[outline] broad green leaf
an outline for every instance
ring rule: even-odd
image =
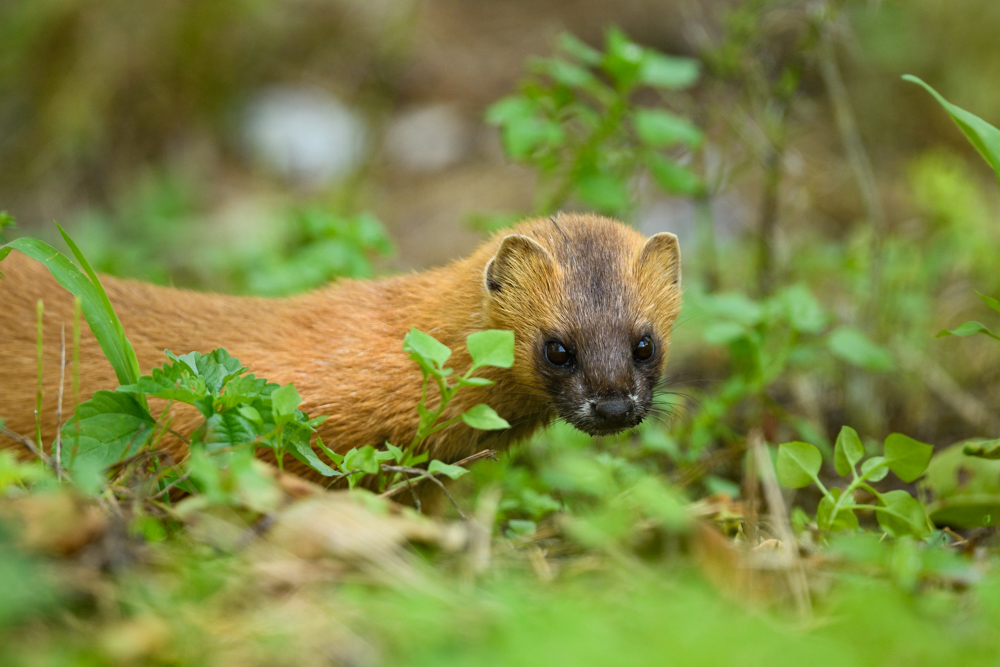
[[[834,451],[834,463],[837,473],[842,476],[848,475],[857,463],[863,458],[865,451],[857,432],[853,428],[844,425],[837,438]]]
[[[289,384],[274,390],[271,394],[272,407],[277,417],[285,417],[293,415],[303,400],[293,384]]]
[[[492,408],[485,404],[478,404],[462,414],[461,418],[465,423],[474,428],[481,430],[499,430],[509,428],[510,424],[496,413]]]
[[[832,488],[830,496],[825,496],[821,499],[817,509],[817,524],[821,529],[834,531],[849,530],[856,530],[860,527],[858,520],[852,509],[855,504],[853,497],[848,497],[841,501],[841,506],[837,509],[836,516],[831,517],[836,503],[841,497],[843,490],[838,488]]]
[[[131,346],[103,288],[92,280],[66,257],[48,244],[33,238],[18,238],[0,247],[0,262],[14,249],[44,264],[57,282],[81,300],[82,313],[102,350],[114,369],[119,383],[125,385],[135,383],[140,375],[137,359]]]
[[[929,536],[931,532],[926,513],[922,505],[905,490],[895,490],[881,494],[879,506],[885,508],[875,512],[878,522],[882,528],[892,536],[896,537],[911,535],[917,538],[924,538]]]
[[[641,82],[647,85],[672,90],[684,89],[693,85],[698,79],[700,75],[700,62],[694,59],[669,56],[646,49],[640,65],[638,77]]]
[[[531,117],[514,120],[503,126],[502,137],[505,150],[512,158],[521,159],[528,157],[536,150],[541,148],[559,146],[565,141],[566,136],[563,127],[557,122],[541,118]]]
[[[620,213],[627,209],[631,200],[631,196],[622,177],[606,173],[590,173],[579,178],[576,182],[576,188],[579,195],[585,202],[606,213]]]
[[[583,88],[595,82],[595,76],[587,69],[578,65],[558,59],[535,59],[530,66],[532,71],[549,76],[558,83],[571,88]]]
[[[316,445],[328,458],[339,466],[344,461],[344,456],[333,451],[324,444],[321,438],[317,437],[316,440]]]
[[[993,333],[984,325],[977,321],[967,321],[960,325],[955,330],[942,330],[935,337],[942,337],[950,335],[965,337],[980,333],[984,334],[995,339],[1000,340],[1000,336]]]
[[[442,462],[438,460],[432,460],[428,466],[428,472],[433,473],[440,473],[452,479],[457,479],[471,471],[463,467]]]
[[[892,356],[882,347],[874,343],[858,329],[851,327],[841,327],[832,332],[827,339],[828,347],[833,354],[844,361],[871,371],[888,371],[893,369],[895,365]]]
[[[511,519],[506,523],[510,532],[518,536],[524,537],[528,537],[532,535],[536,532],[537,528],[536,522],[528,520],[523,520]]]
[[[240,405],[237,410],[245,418],[254,423],[258,424],[262,423],[262,418],[259,412],[253,407],[249,405]]]
[[[633,116],[633,123],[637,134],[641,141],[648,146],[658,148],[674,145],[679,143],[691,147],[696,147],[703,141],[703,133],[688,120],[675,114],[659,109],[637,109]]]
[[[431,336],[413,327],[404,337],[403,350],[432,364],[438,368],[442,368],[452,354],[451,350]]]
[[[874,470],[872,474],[866,478],[871,482],[878,482],[885,478],[889,472],[889,468],[885,465],[886,459],[882,456],[874,456],[864,461],[861,466],[861,472],[863,476]]]
[[[488,124],[501,125],[533,117],[539,109],[535,102],[522,96],[510,96],[501,99],[488,108],[485,115],[485,120]]]
[[[996,312],[1000,313],[1000,301],[996,298],[988,296],[977,291],[976,294],[983,300],[986,305]]]
[[[147,441],[156,422],[148,411],[133,395],[103,390],[95,393],[92,398],[77,407],[74,417],[63,426],[62,441],[64,460],[68,460],[67,468],[73,470],[78,467],[106,467],[136,453]]]
[[[490,330],[470,334],[466,340],[467,347],[472,358],[474,367],[490,366],[502,368],[510,368],[514,361],[514,331]]]
[[[818,448],[808,443],[800,442],[791,442],[779,445],[776,463],[776,471],[779,482],[789,488],[799,488],[804,487],[815,480],[822,465],[822,455]]]
[[[922,86],[942,105],[975,148],[993,169],[1000,184],[1000,130],[977,116],[957,106],[950,103],[933,88],[915,76],[905,74],[902,79]]]
[[[703,337],[706,343],[717,345],[727,345],[732,343],[747,336],[749,332],[746,327],[739,323],[723,321],[710,324],[703,330]]]
[[[704,189],[701,181],[695,173],[671,160],[657,152],[649,151],[644,154],[643,161],[649,169],[657,184],[667,193],[682,195],[696,195],[701,193]]]
[[[380,470],[380,464],[375,454],[376,450],[369,444],[361,448],[353,449],[345,453],[343,461],[341,465],[344,472],[350,472],[356,470],[360,470],[368,474],[377,474]]]
[[[269,383],[265,378],[258,378],[251,374],[245,374],[231,379],[226,383],[222,397],[216,401],[216,405],[226,410],[241,404],[250,404],[269,395],[279,387],[276,383]]]
[[[202,426],[191,436],[192,442],[200,442],[204,444],[206,451],[211,452],[247,444],[257,439],[258,432],[254,424],[235,410],[210,415]]]
[[[925,472],[933,452],[932,446],[915,440],[899,433],[892,433],[885,439],[884,450],[886,462],[889,468],[901,479],[906,482],[912,482]]]
[[[749,327],[759,324],[764,318],[766,313],[764,308],[758,303],[745,295],[737,292],[728,292],[704,296],[699,300],[699,304],[706,314],[714,316],[721,320],[735,321]]]
[[[995,440],[980,441],[973,443],[968,443],[964,446],[963,450],[966,455],[989,460],[1000,460],[1000,439],[993,439]]]
[[[294,456],[324,476],[329,477],[336,475],[336,471],[329,466],[319,458],[315,451],[309,446],[308,442],[304,442],[297,439],[291,439],[286,442],[287,450]]]
[[[825,312],[808,287],[800,283],[783,289],[777,297],[777,301],[781,306],[787,316],[789,323],[795,330],[805,333],[819,333],[826,325],[827,317]]]

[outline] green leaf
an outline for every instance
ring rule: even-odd
[[[259,424],[263,421],[259,412],[253,407],[249,405],[240,405],[237,410],[243,417],[254,423]]]
[[[687,119],[661,109],[637,109],[634,113],[632,121],[638,136],[645,145],[656,148],[674,145],[679,143],[691,147],[697,147],[703,140],[703,133]]]
[[[292,416],[303,400],[293,384],[289,384],[274,390],[271,394],[272,408],[276,416],[281,417]]]
[[[286,441],[287,450],[294,456],[324,476],[329,477],[336,475],[336,471],[329,466],[319,458],[315,451],[310,447],[308,442],[293,438]]]
[[[345,453],[341,467],[346,473],[355,470],[360,470],[368,474],[377,474],[380,470],[380,464],[376,456],[376,450],[371,445],[367,445],[361,448],[356,448]]]
[[[852,509],[855,504],[853,497],[848,497],[841,501],[841,506],[837,509],[836,516],[831,517],[836,503],[841,497],[843,490],[838,488],[832,488],[829,496],[825,496],[821,499],[817,509],[817,525],[826,530],[836,531],[847,530],[856,530],[860,527],[858,520]]]
[[[432,460],[428,466],[428,472],[433,473],[440,473],[452,479],[456,479],[470,472],[469,470],[463,467],[442,462],[438,460]]]
[[[969,443],[964,446],[963,450],[966,455],[989,460],[1000,460],[1000,439],[981,441],[973,443]]]
[[[902,79],[922,86],[942,105],[975,148],[993,169],[1000,184],[1000,130],[977,116],[961,108],[950,103],[933,88],[915,76],[905,74]]]
[[[871,482],[877,482],[882,480],[888,475],[889,469],[885,464],[886,460],[884,456],[875,456],[866,460],[862,463],[861,470],[863,477],[870,471],[875,470],[871,475],[866,478]]]
[[[571,88],[583,88],[595,82],[595,77],[587,68],[558,59],[536,59],[531,64],[531,69],[538,73],[548,75],[558,83]]]
[[[779,482],[789,488],[801,488],[816,480],[819,471],[822,465],[822,455],[818,448],[808,443],[796,441],[779,445],[776,466],[776,471]]]
[[[851,327],[841,327],[832,332],[827,339],[828,348],[837,357],[849,363],[871,371],[888,371],[893,369],[895,365],[892,356],[882,347],[874,343],[858,329]]]
[[[693,85],[698,79],[700,75],[700,62],[694,59],[669,56],[646,49],[639,67],[638,79],[643,83],[650,86],[672,90],[684,89]]]
[[[906,482],[913,482],[925,472],[933,452],[933,446],[915,440],[899,433],[892,433],[886,439],[884,445],[885,456],[888,467],[901,479]]]
[[[935,337],[944,337],[949,335],[953,335],[963,337],[970,336],[979,333],[984,334],[995,339],[1000,340],[1000,336],[993,333],[984,325],[977,321],[967,321],[960,325],[955,330],[942,330]]]
[[[490,330],[470,334],[466,340],[467,347],[472,359],[474,368],[485,366],[491,366],[501,368],[510,368],[514,361],[514,331]]]
[[[502,138],[505,150],[513,159],[525,159],[538,149],[545,147],[555,147],[560,145],[566,140],[565,132],[562,126],[557,122],[540,118],[531,117],[515,120],[503,126]]]
[[[777,297],[777,301],[784,311],[792,328],[803,333],[819,333],[826,325],[827,317],[822,307],[807,286],[800,283],[783,289]]]
[[[481,430],[499,430],[509,428],[510,424],[496,413],[492,408],[485,404],[479,404],[467,410],[461,417],[463,421],[471,427]]]
[[[905,490],[895,490],[881,494],[878,505],[884,509],[876,511],[876,517],[881,527],[892,536],[897,537],[911,535],[917,538],[924,538],[929,536],[931,532],[926,513],[922,505]]]
[[[413,327],[405,336],[403,346],[404,351],[409,352],[412,358],[419,358],[439,369],[443,367],[451,355],[451,350],[431,336]]]
[[[82,313],[101,348],[115,372],[120,384],[132,384],[138,380],[140,373],[137,359],[131,345],[126,338],[120,321],[112,308],[109,298],[90,267],[86,265],[87,275],[62,254],[48,244],[36,239],[24,237],[12,241],[0,247],[0,262],[14,249],[40,262],[49,270],[58,283],[80,299]],[[65,239],[72,249],[78,250],[69,237],[63,233]],[[82,254],[78,254],[78,259],[82,258]]]
[[[522,537],[529,537],[535,533],[537,529],[537,525],[535,521],[511,519],[507,522],[508,528],[512,534]]]
[[[621,177],[605,173],[591,173],[578,178],[576,182],[576,188],[579,195],[585,202],[606,213],[620,213],[626,210],[630,204],[631,198],[625,182]]]
[[[485,114],[485,121],[489,124],[502,125],[534,117],[539,108],[536,102],[522,96],[510,96],[501,99],[489,107]]]
[[[459,377],[457,380],[459,384],[467,386],[479,386],[477,387],[490,386],[496,383],[486,378],[476,377],[467,378]]]
[[[558,44],[561,49],[571,56],[589,66],[596,66],[601,63],[602,57],[601,52],[584,43],[573,35],[565,32],[558,35]]]
[[[703,330],[703,337],[705,341],[710,344],[721,345],[728,345],[740,339],[747,337],[749,333],[746,327],[741,324],[734,322],[717,322],[709,325]]]
[[[701,193],[704,188],[702,183],[698,176],[688,169],[679,165],[675,162],[656,152],[648,152],[643,156],[643,161],[649,169],[657,184],[667,193],[682,195],[696,195]]]
[[[986,305],[996,312],[1000,313],[1000,300],[986,295],[981,293],[977,291],[976,294],[983,300]]]
[[[202,425],[191,437],[193,443],[200,442],[204,444],[206,451],[211,452],[247,444],[256,440],[258,433],[256,426],[249,420],[236,411],[211,414]]]
[[[844,425],[837,438],[834,450],[834,463],[837,473],[842,476],[850,474],[855,465],[863,458],[865,450],[857,433],[853,428]]]
[[[147,441],[156,422],[148,411],[133,395],[103,390],[95,393],[90,400],[79,405],[73,418],[64,425],[62,431],[63,451],[69,453],[67,468],[71,470],[80,467],[106,467],[135,454]]]

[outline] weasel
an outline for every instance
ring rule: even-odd
[[[472,364],[464,346],[467,335],[490,328],[515,332],[515,364],[509,369],[484,369],[481,374],[497,382],[492,386],[462,388],[443,416],[452,417],[481,402],[491,406],[512,425],[503,431],[476,431],[460,421],[422,442],[432,458],[453,462],[487,448],[500,449],[525,438],[557,417],[594,436],[636,427],[651,411],[654,389],[667,360],[671,329],[681,305],[680,256],[676,236],[663,232],[647,238],[621,223],[588,214],[527,220],[485,242],[467,258],[436,269],[372,281],[343,280],[304,295],[281,299],[225,296],[164,287],[102,276],[101,280],[135,350],[144,374],[166,361],[164,349],[180,354],[223,347],[258,376],[282,384],[293,383],[304,400],[301,408],[311,416],[329,416],[317,430],[327,446],[339,452],[366,445],[409,444],[417,428],[421,380],[419,368],[402,349],[403,338],[412,325],[430,334],[455,351],[449,363],[461,374]],[[55,436],[62,326],[72,329],[72,298],[39,263],[15,252],[0,264],[0,412],[13,432],[33,435],[37,379],[36,301],[44,300],[42,440],[50,444]],[[117,387],[116,377],[89,330],[84,326],[80,354],[81,401],[97,390]],[[171,426],[178,433],[191,432],[200,421],[195,410],[176,409]],[[288,471],[316,480],[318,474],[289,456]],[[162,441],[178,461],[187,453],[181,439]],[[63,411],[71,412],[71,399],[65,397]],[[0,447],[15,443],[0,436]]]

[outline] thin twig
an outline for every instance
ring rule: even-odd
[[[778,483],[773,465],[764,443],[763,436],[758,428],[748,435],[748,446],[754,453],[757,466],[757,470],[768,505],[772,528],[786,548],[786,552],[791,562],[786,571],[790,588],[802,618],[811,617],[811,604],[808,583],[803,565],[799,556],[797,542],[788,519],[788,511]]]
[[[463,459],[453,464],[457,466],[466,467],[470,464],[483,458],[490,458],[498,461],[495,450],[486,449]],[[386,498],[391,498],[400,493],[407,488],[405,483],[401,483],[396,486],[382,493],[379,497]],[[413,485],[419,484],[423,481],[424,477],[422,476],[415,480],[410,480]]]
[[[462,511],[460,507],[443,483],[433,474],[424,469],[407,466],[392,466],[383,464],[382,469],[387,471],[396,472],[407,474],[417,475],[434,483],[438,486],[455,508],[463,520],[467,520],[466,516]]]
[[[36,446],[35,442],[30,439],[19,434],[4,426],[0,432],[3,435],[17,442],[26,448],[47,465],[50,465],[50,460],[48,456]]]
[[[60,375],[56,413],[57,424],[56,435],[54,446],[54,469],[58,479],[62,479],[61,460],[61,448],[62,414],[66,364],[67,366],[66,353],[65,326],[65,322],[63,322],[61,328],[61,352]]]

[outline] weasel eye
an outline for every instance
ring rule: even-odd
[[[556,366],[564,366],[568,364],[572,361],[572,356],[565,346],[561,342],[555,341],[548,341],[545,345],[544,351],[547,361]]]
[[[648,335],[642,337],[636,345],[633,351],[634,359],[639,362],[645,362],[652,358],[655,350],[654,344],[650,336]]]

